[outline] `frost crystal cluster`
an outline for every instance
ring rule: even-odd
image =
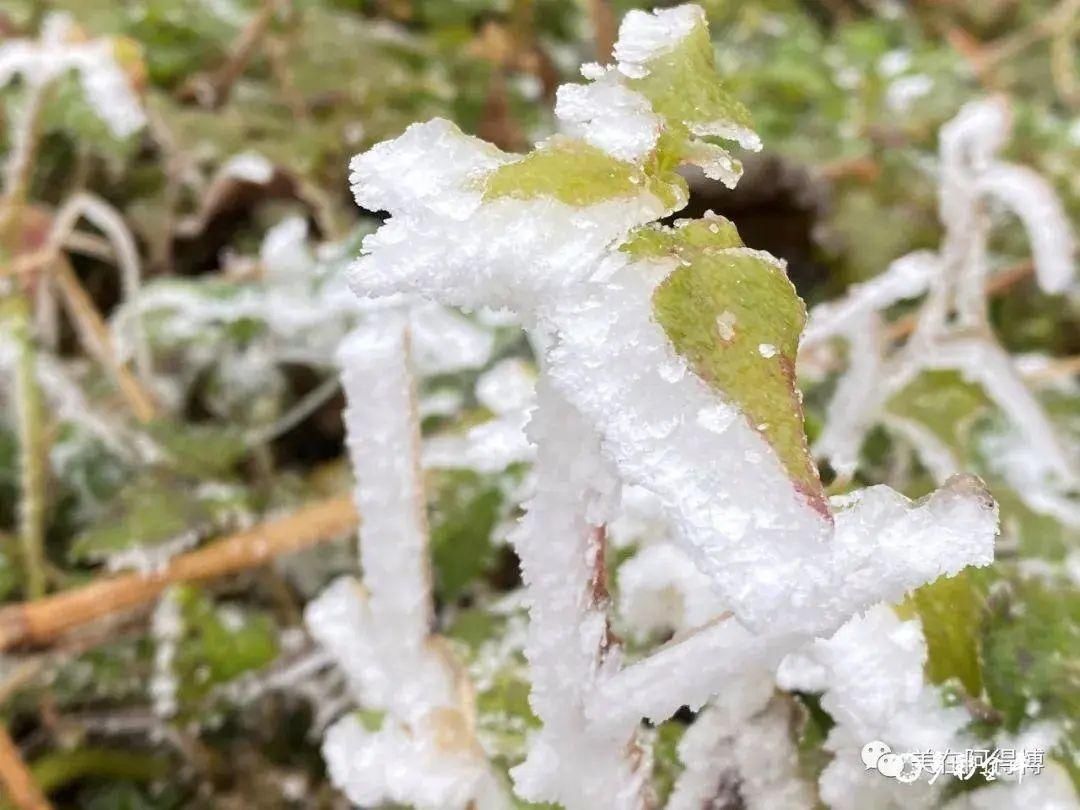
[[[361,297],[416,295],[449,306],[509,308],[521,319],[539,353],[540,375],[528,436],[536,448],[533,489],[511,540],[520,559],[531,623],[525,647],[532,689],[529,702],[542,727],[530,737],[526,760],[511,771],[518,796],[575,810],[645,808],[652,801],[642,717],[659,724],[685,704],[696,710],[721,694],[684,745],[685,779],[672,796],[692,807],[710,767],[743,784],[751,807],[811,806],[780,735],[785,707],[773,701],[770,678],[783,657],[861,621],[859,613],[928,582],[992,560],[997,508],[976,478],[956,476],[919,503],[881,485],[831,499],[825,493],[807,444],[793,371],[806,315],[780,260],[744,245],[731,221],[712,215],[666,227],[654,223],[685,206],[688,186],[676,169],[690,163],[731,186],[742,168],[722,143],[758,148],[747,111],[721,87],[702,9],[689,5],[651,13],[631,12],[622,24],[613,67],[585,66],[586,83],[560,88],[556,112],[566,129],[523,156],[504,153],[440,119],[421,124],[353,159],[351,181],[359,205],[391,215],[363,244],[363,254],[351,270],[351,285]],[[337,588],[312,610],[345,612],[357,683],[388,716],[378,732],[348,718],[332,730],[325,751],[340,784],[359,785],[362,771],[392,750],[402,757],[387,779],[434,752],[427,716],[461,710],[448,693],[448,675],[426,644],[427,588],[380,596],[376,588],[419,575],[420,531],[396,500],[416,492],[417,479],[402,475],[418,451],[399,421],[407,403],[401,391],[369,409],[386,385],[400,387],[399,363],[374,375],[371,356],[401,351],[399,325],[342,355],[352,411],[349,419],[364,527],[360,536],[371,596],[346,598]],[[707,583],[713,599],[694,602],[676,639],[645,658],[629,663],[608,624],[604,555],[608,523],[617,519],[625,491],[644,491],[656,504],[655,517],[694,573],[673,562],[662,569],[672,590],[687,582]],[[368,560],[368,549],[385,529],[409,561]],[[448,796],[465,797],[483,769],[458,766]],[[381,639],[377,611],[391,606],[403,629]],[[768,748],[773,761],[766,775],[745,772],[754,751]],[[722,693],[749,676],[751,696],[734,707]],[[399,798],[390,782],[378,789],[385,798]]]

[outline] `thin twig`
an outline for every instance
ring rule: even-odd
[[[1069,27],[1080,12],[1080,0],[1062,0],[1053,9],[1041,15],[1031,24],[985,46],[981,58],[983,69],[989,69],[998,64],[1011,59],[1027,48],[1043,39],[1050,37],[1062,29]]]
[[[217,109],[222,106],[227,100],[235,83],[244,72],[249,62],[256,52],[278,9],[286,0],[264,0],[260,9],[246,24],[230,48],[229,55],[225,64],[208,76],[198,77],[182,90],[183,94],[194,97],[206,106]]]
[[[588,0],[588,9],[594,35],[594,44],[596,60],[602,64],[607,64],[611,61],[617,36],[617,27],[615,15],[609,0]]]
[[[271,424],[251,431],[246,438],[247,445],[252,446],[264,444],[291,430],[316,411],[336,394],[340,386],[339,376],[333,375],[299,399],[291,409]]]
[[[6,241],[14,252],[18,250],[20,239],[20,225],[21,213],[27,197],[40,138],[41,118],[48,97],[50,84],[33,83],[29,86],[24,105],[14,126],[10,147],[10,152],[4,165],[4,177],[3,198],[0,202],[0,244]]]
[[[119,390],[135,416],[141,422],[148,422],[154,418],[157,410],[152,396],[139,382],[124,363],[118,361],[107,325],[66,258],[60,255],[54,265],[54,277],[69,315],[75,325],[85,351],[100,363],[113,378]]]
[[[23,295],[15,295],[12,304],[12,332],[18,355],[15,374],[15,405],[19,447],[20,496],[19,507],[19,532],[21,559],[25,581],[25,595],[32,599],[42,596],[45,590],[44,542],[46,511],[46,489],[47,445],[35,347],[30,320],[29,303]]]
[[[49,644],[62,634],[100,618],[150,602],[172,583],[211,579],[255,567],[275,557],[338,538],[356,529],[360,520],[351,498],[343,496],[322,500],[281,518],[272,519],[250,529],[211,543],[204,547],[175,557],[160,571],[150,574],[133,573],[98,579],[86,585],[36,600],[0,608],[0,651],[18,645],[39,646]]]
[[[1059,358],[1051,358],[1046,366],[1024,374],[1025,378],[1032,381],[1048,381],[1065,378],[1080,376],[1080,355]]]
[[[0,779],[11,803],[20,810],[51,810],[51,805],[37,784],[25,763],[17,747],[4,726],[0,724]]]

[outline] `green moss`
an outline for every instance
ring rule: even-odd
[[[636,247],[629,248],[639,252],[663,247],[681,263],[656,290],[653,301],[655,317],[678,352],[689,361],[696,374],[734,402],[775,451],[798,489],[817,507],[824,508],[824,497],[817,471],[808,450],[799,395],[794,384],[794,362],[807,311],[783,269],[755,254],[719,249],[709,243],[729,246],[735,237],[729,223],[707,220],[703,221],[717,226],[715,230],[701,222],[684,225],[671,234],[639,236]]]

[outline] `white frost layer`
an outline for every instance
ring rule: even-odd
[[[467,689],[448,651],[429,633],[433,621],[426,518],[419,461],[420,436],[408,351],[407,316],[388,310],[367,327],[356,330],[342,345],[339,354],[346,397],[347,446],[357,481],[355,499],[361,516],[360,553],[367,591],[345,578],[335,582],[305,608],[305,621],[312,635],[343,670],[357,703],[383,713],[377,731],[368,731],[356,717],[348,716],[328,730],[322,749],[333,781],[354,802],[368,807],[393,801],[426,810],[463,810],[467,807],[502,808],[501,792],[494,790],[485,757],[473,734],[474,719]]]
[[[1049,293],[1060,293],[1066,290],[1075,276],[1076,258],[1076,242],[1060,199],[1046,180],[1029,168],[1002,163],[993,163],[978,179],[978,190],[995,198],[1022,220],[1031,243],[1037,279],[1041,288]]]
[[[105,39],[78,41],[73,21],[68,14],[54,13],[47,16],[42,26],[42,35],[38,41],[19,39],[0,43],[0,88],[20,74],[29,85],[41,87],[72,71],[77,73],[86,98],[96,114],[116,137],[128,137],[144,126],[146,119],[141,103],[129,79],[117,62],[112,41]]]
[[[813,789],[798,776],[798,756],[791,737],[791,708],[780,699],[773,700],[773,682],[769,672],[751,669],[728,683],[713,704],[700,713],[679,742],[678,752],[685,769],[678,779],[666,808],[670,810],[696,810],[716,806],[741,806],[751,810],[811,810],[815,805]]]
[[[531,737],[526,761],[511,771],[517,794],[530,801],[557,801],[569,810],[634,810],[641,806],[646,774],[630,761],[637,722],[625,723],[611,730],[597,731],[590,727],[584,710],[592,689],[619,668],[619,654],[608,647],[606,605],[598,601],[594,583],[601,569],[599,526],[603,523],[616,487],[609,468],[604,462],[591,429],[544,379],[538,385],[538,406],[527,431],[538,447],[535,493],[526,505],[526,513],[513,538],[521,562],[530,618],[526,649],[531,681],[530,704],[544,726]]]
[[[874,311],[864,313],[846,326],[850,349],[848,367],[837,383],[834,394],[827,407],[825,423],[813,449],[817,456],[827,458],[839,475],[849,477],[856,471],[864,438],[877,415],[874,408],[884,387],[883,375],[885,338],[882,320]]]
[[[110,324],[114,347],[122,360],[136,352],[139,321],[154,316],[160,343],[191,343],[189,361],[197,367],[222,360],[218,354],[208,352],[198,339],[204,331],[249,319],[265,325],[256,340],[261,354],[275,362],[297,362],[319,366],[331,365],[340,342],[355,326],[389,308],[407,307],[410,316],[411,346],[416,367],[423,374],[438,374],[483,367],[491,357],[495,339],[491,330],[446,307],[423,301],[410,301],[400,296],[393,299],[357,301],[341,273],[329,272],[333,265],[320,265],[308,241],[307,223],[300,217],[288,217],[267,232],[258,255],[267,275],[264,282],[239,285],[228,297],[208,294],[196,285],[163,281],[146,286],[124,303],[113,316]]]
[[[382,296],[406,291],[468,308],[487,306],[527,312],[537,300],[568,291],[596,272],[596,258],[633,228],[667,214],[669,210],[650,192],[579,208],[548,198],[526,199],[501,198],[483,204],[481,176],[511,159],[482,141],[462,134],[454,125],[437,118],[429,123],[411,125],[400,138],[380,144],[353,159],[351,180],[358,204],[373,210],[389,210],[392,215],[377,232],[364,239],[364,254],[351,268],[351,285],[361,296]]]
[[[618,69],[628,77],[639,78],[649,74],[646,63],[657,57],[674,49],[698,26],[706,25],[705,13],[699,6],[688,4],[669,9],[657,10],[651,13],[638,10],[627,12],[620,26],[618,38],[614,50],[614,55],[618,61]]]
[[[184,621],[177,592],[171,588],[164,592],[158,601],[151,619],[151,633],[154,643],[153,669],[148,688],[154,714],[162,718],[172,718],[178,709],[178,682],[174,664],[179,644],[184,634]]]
[[[535,449],[524,434],[529,412],[535,401],[535,374],[523,360],[510,358],[500,362],[477,379],[475,392],[479,403],[495,414],[494,418],[469,428],[461,433],[448,433],[425,438],[422,459],[424,468],[464,468],[486,473],[497,473],[516,463],[531,461],[535,456]]]
[[[684,632],[702,626],[722,613],[724,608],[712,587],[711,580],[695,566],[693,560],[679,548],[666,542],[644,548],[619,568],[619,614],[638,636],[645,637],[653,633],[669,631]]]
[[[1022,782],[1002,781],[963,794],[946,805],[946,810],[1079,810],[1080,802],[1067,771],[1056,763],[1048,760],[1042,772],[1036,775],[1028,775]]]
[[[478,402],[495,414],[505,414],[530,408],[535,404],[536,374],[529,364],[519,358],[508,358],[499,362],[478,377],[475,392]]]
[[[555,111],[557,117],[564,123],[567,133],[581,138],[590,144],[620,160],[633,161],[643,158],[655,147],[663,126],[660,117],[655,114],[647,98],[619,84],[609,73],[587,85],[567,84],[558,87]]]
[[[332,782],[343,790],[351,802],[361,807],[381,806],[387,802],[404,803],[422,810],[463,810],[477,805],[471,804],[482,783],[492,777],[487,773],[483,752],[461,745],[471,737],[457,713],[435,711],[420,728],[410,729],[391,719],[377,731],[368,731],[357,717],[349,715],[327,729],[322,749]]]
[[[925,778],[910,784],[883,777],[876,769],[866,769],[859,755],[864,744],[882,739],[895,753],[965,748],[961,731],[970,719],[962,707],[945,708],[938,688],[926,685],[923,672],[927,651],[920,624],[916,621],[903,621],[886,605],[880,605],[846,623],[832,638],[816,641],[800,656],[785,660],[777,674],[778,685],[787,690],[818,690],[825,684],[822,706],[836,722],[825,743],[834,756],[819,780],[821,799],[833,810],[863,810],[870,807],[886,810],[910,810],[933,807],[946,780],[940,778],[932,787]]]
[[[350,674],[364,686],[365,698],[407,720],[432,705],[455,705],[453,684],[440,657],[431,652],[428,637],[432,620],[430,568],[425,506],[419,469],[419,437],[411,375],[409,368],[405,318],[390,312],[379,323],[356,332],[343,343],[339,353],[347,405],[345,416],[348,449],[356,480],[355,501],[363,518],[360,534],[360,559],[370,597],[349,624],[362,626],[378,656],[361,659],[353,654],[361,670]]]
[[[834,527],[802,499],[761,434],[688,369],[651,316],[651,294],[665,268],[638,262],[614,273],[605,284],[589,285],[575,300],[564,302],[549,316],[559,339],[549,352],[549,374],[563,395],[592,420],[623,480],[657,494],[675,535],[714,582],[726,605],[748,626],[775,632],[830,632],[851,613],[883,599],[899,598],[906,589],[969,565],[990,563],[997,511],[980,487],[968,481],[941,491],[926,503],[915,505],[885,487],[875,487],[842,502]],[[730,411],[727,420],[697,418],[718,409]],[[721,460],[737,461],[739,475],[735,479]]]
[[[852,286],[841,300],[819,304],[811,310],[799,349],[808,349],[828,338],[849,331],[852,323],[871,313],[879,313],[897,302],[917,297],[925,293],[933,277],[942,271],[937,253],[930,251],[916,251],[893,261],[884,272],[865,282]]]

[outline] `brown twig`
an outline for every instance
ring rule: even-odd
[[[276,556],[290,553],[340,537],[356,529],[360,520],[350,497],[342,496],[321,501],[280,518],[272,519],[254,527],[176,557],[162,570],[151,574],[131,573],[99,579],[86,585],[36,600],[0,608],[0,651],[17,645],[39,646],[48,644],[64,633],[100,618],[151,602],[170,584],[211,579],[258,566]]]
[[[264,0],[260,9],[247,23],[229,49],[229,55],[225,64],[211,74],[195,77],[181,89],[181,97],[193,98],[207,106],[215,109],[221,107],[227,100],[235,83],[244,72],[248,64],[258,48],[280,6],[289,0]]]
[[[1080,376],[1080,355],[1068,356],[1070,357],[1051,358],[1045,367],[1033,371],[1024,375],[1028,379],[1034,381],[1045,381]]]
[[[20,810],[51,810],[51,806],[31,774],[14,742],[5,727],[0,724],[0,780],[12,804]]]
[[[65,257],[59,256],[54,265],[54,278],[63,298],[64,305],[80,336],[83,346],[112,376],[119,390],[135,416],[140,422],[148,422],[156,416],[156,405],[151,395],[139,382],[126,365],[117,359],[106,323]]]
[[[617,25],[615,15],[609,0],[588,0],[588,7],[590,20],[594,34],[595,57],[600,64],[610,64],[613,55],[614,45],[617,38]]]
[[[1072,25],[1075,19],[1080,13],[1080,0],[1062,0],[1055,7],[1038,17],[1034,22],[984,46],[981,62],[984,69],[989,69],[1016,56],[1022,51],[1044,39],[1050,38],[1059,31]]]

